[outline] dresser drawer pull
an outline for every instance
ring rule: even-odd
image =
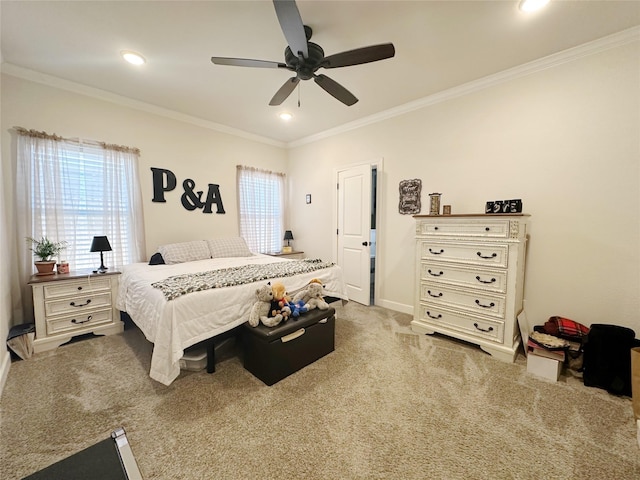
[[[430,290],[428,290],[428,293],[431,297],[438,298],[443,296],[443,294],[444,293],[440,292],[437,294],[432,294]]]
[[[80,291],[84,288],[82,286],[78,286],[77,289],[78,290]]]
[[[486,329],[480,328],[478,324],[479,323],[474,323],[474,327],[478,330],[484,332],[492,332],[494,330],[493,327],[489,327]]]
[[[475,302],[478,306],[485,308],[491,308],[495,306],[495,303],[492,302],[488,305],[482,304],[479,302],[481,301],[476,299]]]
[[[481,252],[477,252],[477,256],[481,257],[479,258],[488,259],[495,258],[497,255],[497,253],[493,253],[489,256],[484,256]]]
[[[91,321],[92,317],[93,316],[89,315],[86,320],[82,320],[72,319],[71,322],[75,324],[81,324],[86,323]]]
[[[442,249],[439,250],[441,251],[435,251],[430,248],[429,247],[429,251],[431,254],[438,255],[444,253],[444,250]]]
[[[70,302],[70,306],[77,307],[83,307],[89,305],[91,303],[91,299],[89,299],[83,304],[75,304],[75,302]]]
[[[429,311],[426,311],[428,317],[432,318],[433,319],[438,319],[442,318],[442,315],[440,314],[436,315],[432,315]]]
[[[488,281],[486,280],[482,280],[480,276],[476,276],[477,281],[484,284],[489,284],[494,283],[497,281],[496,278],[492,278],[492,279]]]
[[[485,231],[489,232],[490,230],[490,228],[489,227],[485,227]]]
[[[444,272],[440,271],[439,273],[433,273],[430,268],[428,271],[428,273],[431,275],[435,277],[437,277],[442,276]]]

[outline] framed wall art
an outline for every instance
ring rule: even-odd
[[[421,180],[419,179],[400,180],[399,187],[399,214],[419,214],[421,210]]]

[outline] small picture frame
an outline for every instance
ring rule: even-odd
[[[311,198],[311,194],[306,194],[306,204],[311,204],[312,202]]]

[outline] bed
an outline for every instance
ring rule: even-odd
[[[121,312],[125,312],[154,346],[151,361],[150,378],[169,386],[180,374],[180,360],[186,348],[229,331],[248,320],[250,310],[256,299],[255,290],[269,281],[282,281],[291,295],[304,287],[314,278],[320,279],[325,287],[325,296],[348,300],[341,267],[317,259],[291,260],[265,255],[251,253],[241,237],[228,239],[217,239],[171,244],[160,247],[150,263],[136,263],[122,267],[116,306]]]

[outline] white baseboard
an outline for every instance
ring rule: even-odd
[[[0,358],[0,396],[1,396],[7,379],[11,364],[11,359],[9,351],[5,351]]]
[[[408,314],[413,316],[413,305],[408,305],[386,300],[378,300],[376,305],[395,311]]]

